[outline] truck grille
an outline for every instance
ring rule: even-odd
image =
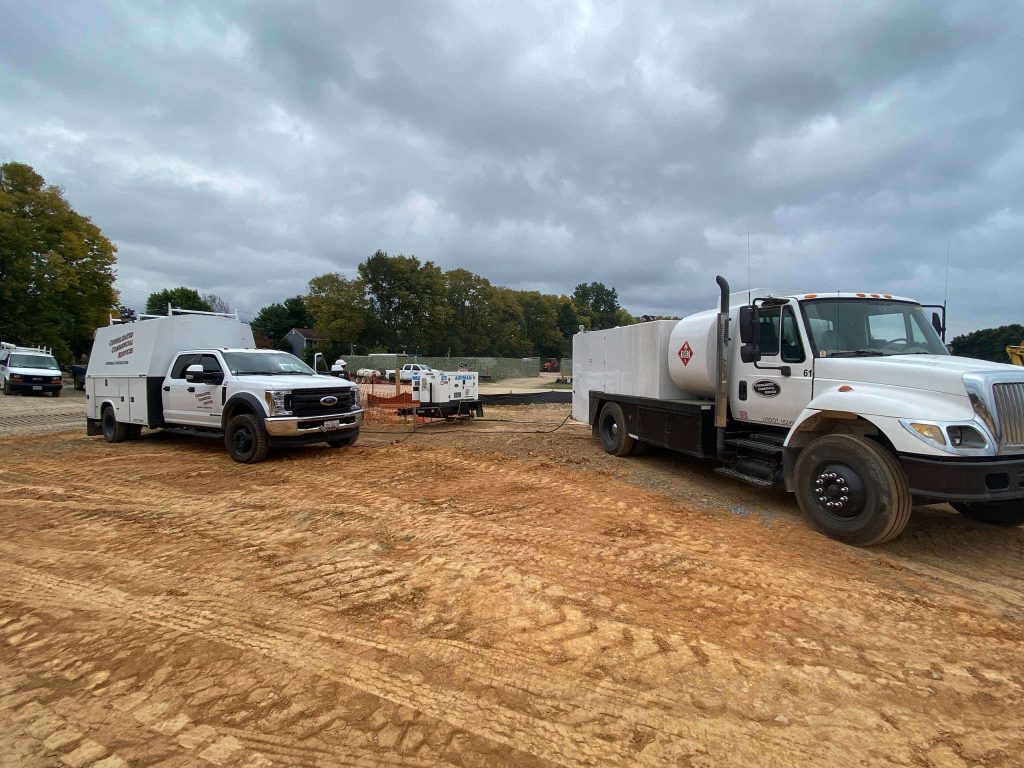
[[[303,390],[294,390],[292,396],[292,410],[295,417],[307,417],[342,413],[350,410],[354,403],[353,389],[347,388],[331,388],[329,389]],[[322,404],[321,399],[334,396],[338,402],[329,404]]]
[[[993,394],[1001,431],[1001,448],[1008,448],[1024,447],[1024,382],[1013,382],[993,384]]]

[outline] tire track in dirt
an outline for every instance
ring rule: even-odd
[[[0,491],[14,506],[0,514],[0,601],[17,614],[37,616],[57,645],[18,632],[3,661],[16,671],[55,675],[50,659],[70,656],[81,696],[125,703],[134,722],[147,718],[201,746],[166,741],[167,754],[300,765],[335,764],[316,750],[347,744],[346,762],[385,756],[393,764],[668,764],[818,764],[856,759],[865,764],[937,764],[944,754],[981,764],[1007,763],[1022,743],[1012,724],[999,715],[1020,705],[1023,682],[1015,658],[1024,647],[1011,561],[1004,558],[971,583],[969,563],[853,553],[799,529],[776,533],[753,520],[720,519],[603,475],[575,472],[547,459],[516,461],[494,451],[398,446],[376,451],[308,452],[258,468],[209,467],[211,451],[141,443],[96,450],[96,462],[59,463],[37,444],[17,461],[33,461],[31,474],[0,464]],[[83,691],[93,674],[115,681]],[[400,467],[382,483],[380,465]],[[304,499],[286,491],[291,487],[309,489]]]

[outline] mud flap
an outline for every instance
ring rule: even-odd
[[[102,430],[101,421],[97,419],[87,418],[87,436],[96,436],[102,434]]]

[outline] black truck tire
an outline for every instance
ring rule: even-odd
[[[122,423],[117,421],[115,412],[112,407],[108,406],[102,410],[101,425],[104,438],[108,443],[118,443],[126,441],[130,436],[130,425]]]
[[[51,396],[55,398],[60,397],[61,393],[60,389],[56,390],[54,390],[51,394]]]
[[[611,402],[605,404],[598,417],[598,430],[602,446],[607,453],[620,457],[624,457],[633,453],[637,442],[627,434],[626,420],[621,407],[617,403]]]
[[[233,460],[240,463],[258,463],[265,459],[269,451],[269,441],[259,418],[252,414],[242,413],[231,418],[225,432],[225,444],[227,451]]]
[[[900,534],[909,520],[912,507],[912,499],[905,475],[893,455],[880,445],[860,436],[840,434],[820,437],[803,450],[797,460],[794,475],[798,504],[816,528],[830,537],[854,546],[868,546],[889,541]]]
[[[9,380],[4,380],[3,385],[3,393],[6,395],[11,395],[12,391]]]
[[[359,434],[359,429],[355,429],[343,437],[325,440],[327,445],[332,448],[339,448],[349,446],[353,444],[358,440]]]
[[[1024,524],[1024,499],[1009,500],[992,502],[953,502],[952,506],[962,515],[972,520],[996,526],[1007,527],[1018,526]]]

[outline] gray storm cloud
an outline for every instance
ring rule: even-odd
[[[716,272],[746,288],[749,238],[751,281],[762,288],[875,290],[941,301],[949,243],[951,329],[957,331],[1022,321],[1020,284],[1024,174],[1022,7],[960,3],[502,3],[30,4],[0,1],[0,157],[30,163],[119,244],[119,286],[127,303],[140,305],[150,291],[182,283],[220,295],[246,312],[303,291],[309,277],[329,271],[348,272],[378,248],[477,272],[498,284],[561,293],[594,279],[616,286],[626,307],[637,313],[682,314],[713,303]]]

